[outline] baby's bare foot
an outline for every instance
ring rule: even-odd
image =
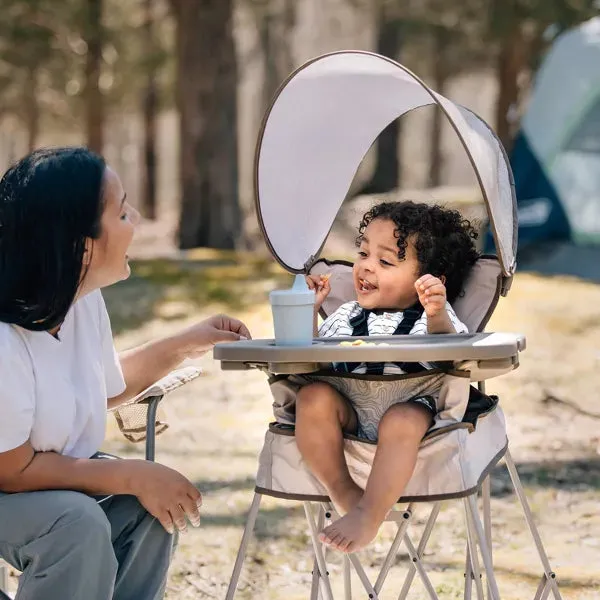
[[[381,520],[374,518],[370,513],[360,506],[356,506],[346,515],[325,528],[319,535],[319,540],[343,552],[350,553],[355,552],[367,546],[375,537],[381,524]]]
[[[347,513],[356,507],[363,495],[363,491],[353,480],[347,483],[330,490],[329,493],[330,498],[337,510],[343,514]]]

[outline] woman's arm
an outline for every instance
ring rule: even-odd
[[[200,519],[198,508],[202,502],[200,492],[182,475],[170,468],[149,461],[130,459],[82,459],[65,456],[52,452],[35,452],[29,441],[16,448],[0,454],[0,491],[10,493],[50,490],[74,490],[92,495],[115,494],[135,495],[146,510],[158,519],[166,530],[172,533],[175,527],[181,530],[186,528],[185,516],[197,527]]]
[[[227,342],[250,338],[250,333],[242,322],[224,315],[217,315],[203,321],[176,334],[151,342],[121,353],[119,357],[126,386],[125,391],[118,396],[108,399],[108,408],[112,409],[132,398],[176,368],[184,359],[197,357],[212,349],[215,344],[221,342]]]
[[[54,489],[70,489],[92,494],[123,494],[132,493],[130,488],[129,461],[113,460],[78,459],[51,452],[35,452],[29,441],[14,449],[0,453],[0,491],[10,493]]]

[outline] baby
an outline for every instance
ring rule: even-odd
[[[468,329],[459,321],[450,304],[461,294],[466,279],[478,256],[473,240],[477,237],[474,228],[455,211],[406,201],[383,203],[375,206],[364,215],[359,226],[357,259],[353,267],[353,277],[357,300],[344,304],[326,319],[318,330],[320,336],[464,333]],[[300,388],[296,406],[296,439],[299,450],[311,471],[326,488],[333,503],[344,516],[320,532],[320,540],[344,552],[354,552],[366,546],[375,536],[386,515],[400,497],[414,470],[419,446],[437,411],[434,397],[412,392],[391,400],[385,412],[373,422],[374,410],[363,410],[345,394],[322,379]],[[343,431],[378,441],[371,472],[364,493],[351,477],[343,454]],[[350,373],[407,373],[414,364],[334,364],[335,370]],[[329,277],[307,276],[307,284],[316,292],[315,331],[318,311],[330,291]],[[372,382],[359,381],[367,391]]]

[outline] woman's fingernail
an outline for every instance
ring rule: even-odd
[[[174,529],[172,525],[168,525],[166,528],[167,532],[172,535],[174,534]]]
[[[240,335],[239,339],[242,340],[246,340],[249,339],[245,336]]]

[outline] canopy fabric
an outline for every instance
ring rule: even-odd
[[[258,142],[255,160],[255,192],[259,220],[269,247],[279,262],[291,272],[305,272],[318,256],[360,163],[372,144],[389,123],[413,109],[432,104],[440,106],[461,140],[481,187],[504,275],[510,277],[514,272],[517,239],[515,201],[511,172],[505,152],[494,133],[481,118],[431,90],[419,78],[397,62],[376,54],[358,51],[344,51],[321,56],[303,65],[284,82],[266,116]]]

